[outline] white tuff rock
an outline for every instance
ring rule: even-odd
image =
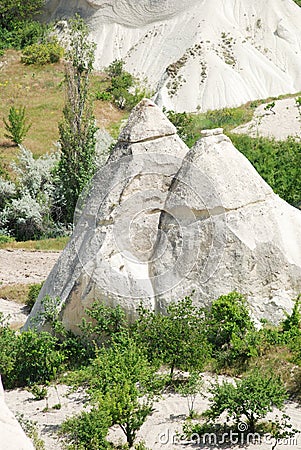
[[[291,0],[114,0],[81,0],[74,2],[68,2],[64,0],[47,0],[45,15],[46,19],[65,18],[78,12],[84,16],[91,27],[91,38],[97,43],[96,66],[100,68],[108,65],[115,59],[123,59],[126,63],[126,69],[143,79],[147,78],[151,88],[156,91],[156,100],[158,104],[177,111],[195,111],[199,108],[203,111],[239,105],[251,100],[301,91],[301,9]]]
[[[234,290],[245,294],[254,316],[258,320],[264,318],[277,323],[284,315],[283,311],[291,311],[293,300],[301,291],[301,212],[278,197],[259,175],[250,163],[219,130],[217,135],[213,132],[205,133],[185,159],[166,201],[166,210],[175,212],[174,216],[162,212],[160,222],[159,237],[150,270],[154,281],[154,291],[156,295],[156,309],[165,310],[168,302],[193,294],[193,299],[201,306],[208,305],[215,299]],[[191,213],[184,221],[178,220],[177,210],[179,203]],[[164,291],[167,281],[172,289]]]
[[[0,450],[34,450],[34,446],[28,437],[26,436],[19,423],[14,416],[5,403],[4,392],[0,375]]]
[[[97,173],[92,181],[90,191],[78,202],[75,218],[76,225],[70,241],[44,284],[38,299],[25,326],[27,329],[32,323],[33,317],[41,326],[44,319],[38,317],[43,309],[41,301],[46,294],[57,299],[57,305],[64,323],[69,328],[77,332],[76,324],[81,323],[85,308],[90,307],[95,299],[103,300],[112,305],[121,304],[130,319],[134,316],[140,299],[144,299],[148,306],[152,306],[153,291],[148,272],[148,261],[153,251],[153,247],[157,237],[158,223],[173,178],[189,149],[176,134],[176,130],[159,108],[150,100],[144,99],[133,110],[106,165]]]

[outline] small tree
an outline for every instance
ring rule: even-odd
[[[73,219],[73,215],[78,197],[95,172],[95,133],[97,129],[92,110],[92,104],[89,94],[90,75],[93,68],[95,45],[88,40],[88,29],[83,20],[78,16],[70,22],[70,48],[66,55],[65,80],[67,98],[63,113],[63,120],[59,125],[61,156],[56,173],[58,178],[58,182],[62,197],[61,208],[65,221],[71,223]]]
[[[231,343],[233,335],[243,338],[248,331],[254,330],[254,325],[250,317],[244,296],[236,292],[232,292],[227,295],[223,295],[213,302],[211,308],[206,314],[207,320],[207,334],[209,342],[211,343],[215,352],[226,349]]]
[[[149,355],[152,360],[156,360],[170,367],[170,381],[173,380],[174,369],[189,370],[193,369],[198,370],[202,369],[206,360],[210,354],[210,348],[205,338],[204,325],[204,315],[203,310],[192,305],[192,301],[188,296],[185,299],[177,303],[172,303],[168,306],[166,315],[159,314],[142,308],[139,311],[139,318],[136,325],[137,339],[146,346]]]
[[[18,145],[22,143],[28,132],[31,126],[28,122],[26,116],[26,112],[25,107],[19,107],[11,106],[9,112],[8,119],[3,118],[4,125],[7,132],[4,136],[10,139]]]
[[[199,394],[202,390],[204,385],[201,374],[196,371],[192,371],[189,375],[189,378],[185,382],[180,384],[176,389],[178,393],[187,399],[187,403],[189,412],[189,417],[193,419],[194,413],[194,406],[197,394]]]
[[[91,371],[91,376],[88,382],[92,398],[98,405],[100,409],[105,409],[110,417],[112,417],[112,424],[116,424],[120,426],[126,437],[129,447],[133,446],[136,434],[152,410],[152,400],[151,387],[155,377],[154,371],[143,352],[133,340],[125,332],[114,339],[110,348],[103,348],[98,351],[97,358],[93,361]]]
[[[229,419],[233,419],[237,425],[242,421],[247,420],[249,427],[249,432],[254,433],[259,420],[265,417],[267,413],[271,411],[274,406],[279,408],[283,407],[283,404],[286,397],[286,391],[281,381],[278,377],[271,375],[267,375],[255,370],[234,384],[225,381],[221,384],[217,384],[210,390],[213,396],[210,401],[211,405],[210,409],[206,412],[206,416],[212,419],[217,419],[226,411]]]

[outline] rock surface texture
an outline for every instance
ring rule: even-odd
[[[151,101],[144,99],[133,111],[107,164],[95,176],[87,192],[78,203],[74,232],[69,243],[51,272],[24,328],[37,323],[40,328],[44,324],[40,314],[43,309],[42,298],[47,294],[54,298],[63,321],[68,328],[76,331],[86,308],[96,299],[111,305],[121,304],[131,320],[141,300],[147,306],[163,312],[168,303],[192,294],[194,301],[200,305],[207,305],[221,295],[236,290],[246,295],[254,317],[258,320],[265,318],[277,323],[283,315],[283,311],[290,311],[293,304],[292,299],[301,292],[301,212],[280,199],[264,181],[249,162],[232,144],[220,129],[202,131],[203,136],[190,152],[175,133],[175,128]]]
[[[203,137],[188,154],[171,188],[166,203],[165,211],[175,211],[174,215],[164,212],[161,216],[157,243],[154,257],[150,267],[156,299],[156,309],[164,310],[169,302],[177,298],[181,298],[194,292],[193,297],[199,305],[207,305],[220,296],[234,290],[246,295],[254,317],[258,320],[265,318],[273,322],[279,321],[285,311],[290,311],[293,304],[292,300],[301,290],[301,212],[278,197],[259,175],[250,163],[232,144],[228,137],[222,134],[222,130],[209,130],[203,133]],[[185,215],[185,221],[177,212],[179,205],[191,213]],[[164,286],[175,286],[164,293]],[[185,273],[185,281],[181,281]]]
[[[4,396],[3,385],[2,387],[1,376],[0,379],[0,450],[34,450],[34,446],[28,437],[26,436],[19,423],[14,416],[5,403]]]
[[[40,300],[47,294],[57,299],[57,305],[64,323],[67,327],[76,331],[76,324],[81,323],[85,308],[89,307],[95,299],[103,300],[112,305],[121,303],[129,318],[135,315],[140,299],[145,299],[147,306],[152,306],[153,290],[148,271],[149,260],[154,250],[157,234],[159,219],[172,181],[188,151],[188,147],[177,136],[175,128],[157,106],[149,100],[145,99],[132,112],[128,122],[123,130],[107,164],[96,174],[88,191],[79,201],[75,215],[75,229],[70,241],[43,286],[39,298],[30,315],[25,328],[33,324],[32,319],[38,324],[42,324],[44,319],[39,316],[43,308]]]
[[[96,63],[98,68],[106,66],[115,59],[123,59],[126,63],[126,69],[143,79],[147,78],[150,87],[156,91],[156,100],[158,104],[177,111],[190,111],[214,109],[239,105],[251,100],[301,91],[301,9],[291,0],[169,0],[80,0],[69,2],[65,0],[47,0],[45,18],[66,18],[78,12],[84,16],[91,27],[91,36],[97,44]]]

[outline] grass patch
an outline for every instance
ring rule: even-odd
[[[25,303],[27,299],[30,287],[30,284],[9,284],[11,285],[0,286],[0,298],[7,300],[14,301],[21,304],[25,304]]]
[[[0,249],[20,249],[34,251],[60,251],[64,249],[69,240],[68,235],[63,237],[45,239],[34,241],[33,240],[16,242],[17,241],[5,243],[0,244]]]
[[[1,100],[0,105],[0,154],[4,168],[10,171],[9,164],[15,159],[18,152],[18,147],[4,137],[5,130],[3,121],[3,117],[7,117],[10,107],[22,105],[26,107],[26,115],[32,126],[24,142],[24,146],[31,150],[36,158],[55,148],[54,143],[59,139],[58,123],[62,118],[62,110],[65,102],[64,79],[64,63],[49,64],[44,66],[26,66],[20,62],[21,53],[14,50],[8,50],[0,59],[3,63],[0,73]],[[108,102],[94,101],[94,112],[98,127],[110,130],[112,124],[119,123],[124,117],[124,113]],[[95,72],[92,77],[92,96],[103,77],[103,73]]]

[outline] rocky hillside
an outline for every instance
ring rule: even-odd
[[[147,80],[156,94],[157,103],[170,109],[192,111],[214,109],[242,104],[250,100],[288,93],[294,93],[301,90],[301,8],[292,0],[252,0],[154,0],[81,0],[69,2],[65,0],[47,0],[45,19],[66,18],[78,11],[86,18],[92,28],[92,37],[97,43],[96,63],[98,67],[106,66],[116,58],[124,58],[128,70]]]

